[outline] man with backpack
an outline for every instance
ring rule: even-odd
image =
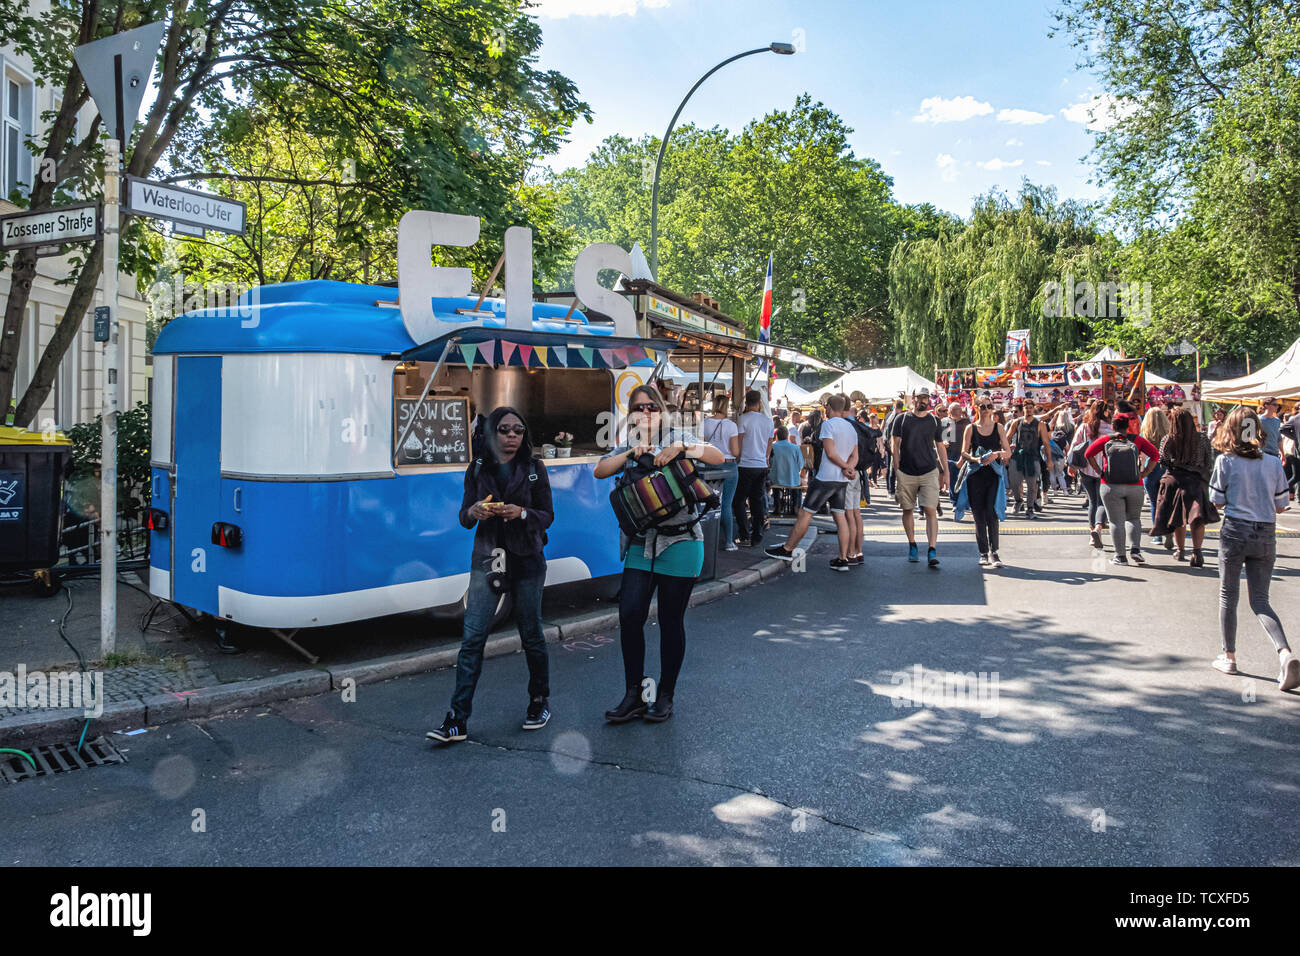
[[[1102,503],[1110,520],[1114,554],[1110,563],[1117,565],[1127,565],[1126,544],[1133,562],[1141,566],[1146,563],[1140,549],[1141,519],[1145,497],[1144,480],[1159,460],[1160,451],[1132,428],[1137,419],[1134,413],[1120,412],[1112,418],[1112,434],[1100,436],[1088,446],[1084,453],[1089,465],[1100,474]],[[1098,455],[1102,455],[1102,463],[1098,462]]]
[[[1044,509],[1038,502],[1043,462],[1042,452],[1049,447],[1050,439],[1045,422],[1035,416],[1035,405],[1033,399],[1025,399],[1022,408],[1022,414],[1009,423],[1008,430],[1012,454],[1009,471],[1009,482],[1015,498],[1014,515],[1026,514],[1031,520]]]

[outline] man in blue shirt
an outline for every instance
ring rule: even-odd
[[[1262,413],[1260,420],[1262,431],[1262,450],[1267,454],[1280,458],[1280,441],[1282,422],[1278,415],[1281,406],[1277,398],[1272,395],[1264,399],[1262,403]]]

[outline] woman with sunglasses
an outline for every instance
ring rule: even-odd
[[[662,722],[672,716],[675,685],[685,654],[684,617],[692,589],[701,571],[704,557],[703,534],[698,521],[685,526],[690,517],[682,517],[682,524],[651,529],[646,535],[624,541],[624,564],[620,592],[620,637],[625,676],[625,695],[621,702],[604,716],[613,724],[642,717],[651,722]],[[652,455],[656,468],[682,456],[716,466],[724,462],[721,450],[690,433],[667,425],[662,397],[652,386],[639,386],[628,396],[628,440],[596,463],[595,478],[606,478],[634,468],[641,456]],[[642,695],[645,667],[645,626],[651,598],[657,590],[661,674],[653,703],[648,706]]]
[[[553,521],[552,494],[546,469],[540,460],[534,458],[531,434],[522,415],[512,407],[498,407],[485,419],[481,454],[466,471],[464,494],[459,516],[462,527],[475,530],[463,634],[450,710],[440,727],[426,736],[442,743],[465,741],[474,692],[482,667],[484,646],[503,594],[513,594],[514,613],[529,672],[529,700],[523,730],[538,730],[549,722],[549,664],[541,617],[541,603],[546,574],[545,531]]]
[[[965,484],[976,532],[980,566],[996,569],[1003,566],[998,553],[999,542],[998,495],[1005,473],[1004,469],[992,467],[996,463],[1004,463],[1010,459],[1011,451],[1004,428],[996,421],[994,403],[988,399],[981,399],[976,406],[978,420],[965,430],[962,440],[961,459],[972,466]],[[1005,505],[1005,491],[1001,504]]]

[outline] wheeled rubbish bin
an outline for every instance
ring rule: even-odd
[[[57,590],[57,583],[50,570],[59,560],[63,483],[70,462],[71,442],[60,433],[47,434],[6,426],[0,428],[0,572],[32,572],[37,593],[50,594]]]

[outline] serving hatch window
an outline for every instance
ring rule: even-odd
[[[603,454],[612,446],[610,421],[614,383],[609,370],[506,367],[467,369],[463,366],[444,365],[431,385],[428,380],[437,367],[437,362],[402,362],[394,371],[393,404],[394,467],[400,471],[468,464],[476,455],[483,421],[498,406],[514,407],[528,421],[537,455],[542,455],[544,445],[557,445],[560,434],[572,435],[571,458]]]

